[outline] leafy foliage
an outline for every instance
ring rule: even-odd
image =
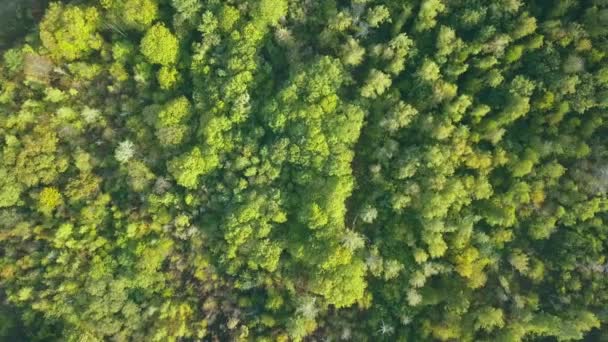
[[[146,31],[146,33],[141,41],[140,48],[142,53],[151,63],[165,65],[175,63],[178,55],[178,40],[163,24],[156,24]]]
[[[79,58],[85,56],[93,50],[97,50],[101,47],[102,41],[100,36],[97,32],[97,27],[100,21],[98,10],[93,7],[78,7],[69,5],[65,6],[60,3],[51,3],[45,16],[40,25],[40,38],[45,48],[48,49],[50,55],[56,59],[63,59],[71,61]]]
[[[608,3],[601,1],[292,0],[104,0],[51,3],[44,13],[30,13],[29,20],[39,21],[1,53],[0,83],[0,339],[19,341],[293,341],[310,340],[396,341],[445,341],[600,340],[607,336],[608,272],[606,223],[608,208],[608,155],[606,133],[608,82]]]

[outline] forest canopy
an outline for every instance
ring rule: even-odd
[[[7,25],[0,34],[0,338],[5,341],[533,341],[608,340],[608,144],[608,0],[81,0],[52,2],[8,1],[0,16]]]

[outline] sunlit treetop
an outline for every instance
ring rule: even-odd
[[[97,30],[99,24],[101,20],[99,13],[94,7],[85,7],[70,5],[64,5],[61,3],[51,3],[40,25],[40,37],[43,45],[54,59],[70,61],[84,57],[90,54],[92,51],[100,49],[103,41]]]
[[[175,64],[179,53],[179,44],[178,40],[164,24],[156,24],[147,30],[140,44],[141,52],[151,63],[165,65]]]

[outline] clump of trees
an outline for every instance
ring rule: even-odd
[[[66,340],[167,341],[213,340],[260,341],[342,340],[381,341],[499,341],[596,339],[607,334],[608,272],[607,250],[608,168],[605,128],[608,88],[608,4],[604,1],[533,1],[357,0],[343,1],[257,0],[104,0],[52,2],[35,25],[1,52],[0,81],[0,339],[34,341]]]

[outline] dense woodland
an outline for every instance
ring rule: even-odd
[[[505,341],[608,341],[608,0],[91,0],[54,2],[1,1],[5,22],[0,55],[0,340],[5,341]]]

